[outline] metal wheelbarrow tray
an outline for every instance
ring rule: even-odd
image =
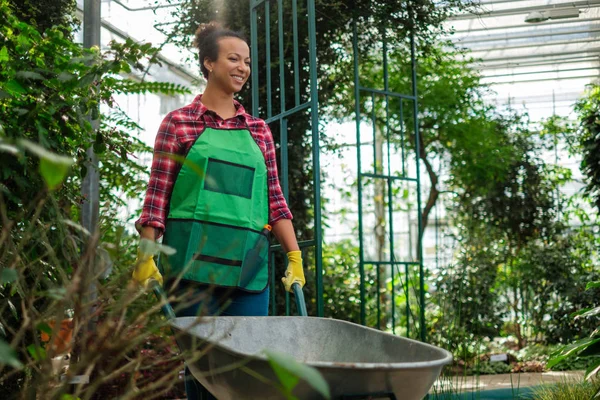
[[[298,361],[316,368],[329,384],[333,399],[380,399],[419,400],[424,398],[441,372],[443,366],[452,361],[452,355],[445,350],[420,342],[340,320],[312,317],[230,317],[220,316],[198,319],[191,317],[181,317],[170,321],[177,335],[179,345],[184,354],[204,349],[208,352],[197,360],[187,360],[187,364],[194,376],[219,400],[283,399],[283,395],[271,382],[279,382],[263,352],[264,348],[291,355]],[[322,398],[307,382],[300,381],[293,393],[300,399],[318,399]],[[267,378],[268,382],[247,374],[247,368]]]

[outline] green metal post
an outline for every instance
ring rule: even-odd
[[[373,139],[372,147],[373,153],[373,180],[375,188],[377,188],[375,181],[380,178],[380,175],[378,167],[377,152],[377,129],[376,108],[376,104],[375,93],[371,93],[372,108],[371,111],[372,135]],[[380,273],[380,264],[376,264],[376,285],[377,289],[376,294],[377,323],[376,325],[377,329],[381,329],[381,299],[379,291],[380,291],[381,280]],[[375,189],[375,193],[377,193],[377,189]]]
[[[267,89],[266,88],[267,95],[267,118],[272,117],[272,93],[271,70],[271,41],[270,32],[271,32],[270,25],[270,1],[265,1],[265,36],[266,58],[266,79]]]
[[[270,293],[271,315],[274,316],[277,314],[276,301],[276,291],[272,289],[271,288]],[[270,278],[272,283],[276,281],[275,264],[274,259],[271,255],[270,260],[270,268],[271,276]]]
[[[317,316],[324,316],[322,270],[322,234],[321,230],[320,161],[317,70],[316,57],[316,29],[314,0],[307,0],[308,20],[308,30],[310,93],[310,101],[301,104],[300,89],[300,80],[297,0],[292,0],[293,27],[295,98],[294,108],[286,109],[285,53],[284,49],[285,33],[283,25],[284,19],[283,0],[277,0],[278,38],[279,71],[280,79],[279,83],[280,109],[278,115],[273,115],[272,99],[273,93],[271,63],[271,3],[275,0],[250,0],[251,18],[250,25],[251,37],[252,75],[252,109],[254,115],[259,116],[259,104],[261,100],[259,95],[258,58],[258,7],[264,4],[265,39],[266,83],[266,116],[265,121],[268,125],[278,120],[280,129],[281,163],[281,181],[283,194],[289,200],[288,137],[288,118],[294,114],[311,109],[311,117],[313,152],[313,168],[315,172],[313,181],[315,193],[314,223],[315,229],[314,240],[299,242],[301,249],[311,246],[315,246],[315,264],[317,303]],[[271,296],[272,306],[272,313],[275,314],[275,295],[273,291]],[[289,314],[289,295],[286,291],[286,314]],[[281,246],[271,246],[271,251],[281,251]],[[272,272],[271,283],[277,283]]]
[[[283,18],[283,0],[278,0],[278,33],[279,41],[278,45],[279,53],[280,94],[280,113],[286,112],[286,100],[284,58],[284,41]],[[289,203],[289,180],[288,157],[288,143],[287,118],[280,118],[280,138],[281,160],[282,190],[285,198]]]
[[[372,124],[373,142],[372,146],[373,154],[373,176],[378,176],[379,174],[376,156],[377,152],[377,127],[376,110],[376,106],[375,93],[371,93],[372,107],[371,114]]]
[[[259,77],[257,72],[258,70],[258,40],[257,17],[257,11],[253,3],[251,3],[250,17],[251,45],[251,67],[252,71],[251,76],[252,98],[252,112],[254,116],[259,116]]]
[[[314,231],[315,249],[315,263],[317,302],[317,315],[321,317],[324,315],[322,268],[322,244],[321,219],[320,173],[320,145],[318,103],[317,64],[315,7],[314,0],[307,0],[308,4],[308,14],[310,69],[311,122],[312,134],[313,163],[314,205],[315,233]]]
[[[388,194],[389,244],[390,275],[391,281],[391,299],[392,329],[392,333],[395,333],[395,278],[394,274],[395,266],[393,263],[395,261],[394,252],[395,247],[394,242],[393,206],[391,160],[390,126],[389,123],[390,116],[389,103],[389,96],[386,95],[386,103],[385,107],[386,119],[386,133],[387,155],[387,190]],[[390,90],[389,85],[387,43],[385,28],[384,26],[382,30],[383,42],[383,53],[384,75],[384,88],[387,93]]]
[[[298,34],[297,0],[292,0],[293,27],[293,42],[294,62],[294,66],[295,92],[295,107],[298,107],[300,104],[300,87],[299,64]]]
[[[423,226],[421,204],[420,169],[420,163],[419,159],[420,151],[420,138],[418,116],[417,90],[416,53],[416,49],[414,32],[411,32],[410,38],[411,50],[412,87],[412,94],[415,98],[413,102],[414,123],[416,162],[417,192],[418,233],[418,241],[419,245],[417,251],[419,266],[419,272],[420,326],[420,339],[426,342],[425,311],[424,276],[422,244],[423,232]]]
[[[285,198],[289,203],[289,176],[288,153],[288,134],[287,119],[283,117],[280,121],[280,125],[281,129],[280,136],[281,164],[281,174],[282,178],[281,180],[282,190]]]
[[[283,17],[283,0],[278,0],[278,33],[279,41],[278,45],[279,51],[279,64],[280,86],[280,113],[286,110],[286,105],[285,80],[285,71],[284,42]]]
[[[360,112],[360,88],[359,65],[357,22],[355,17],[353,20],[353,50],[354,72],[355,115],[356,123],[357,147],[357,161],[358,179],[357,183],[358,195],[358,225],[359,247],[359,263],[360,285],[360,321],[362,325],[366,325],[366,313],[364,257],[363,223],[362,218],[363,207],[362,200],[361,146],[360,123],[361,119]]]
[[[403,103],[404,99],[399,99],[400,105],[399,109],[400,121],[401,146],[402,168],[402,176],[406,178],[406,162],[405,139],[404,122],[403,109]]]

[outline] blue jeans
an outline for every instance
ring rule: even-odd
[[[184,317],[204,315],[239,316],[268,316],[269,288],[259,293],[249,293],[237,289],[209,287],[182,281],[178,285],[173,294],[178,298],[182,298],[182,302],[173,304],[177,317]],[[193,376],[186,366],[185,371],[185,389],[188,400],[217,400]],[[194,299],[188,302],[184,299]]]

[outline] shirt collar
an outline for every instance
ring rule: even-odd
[[[202,94],[198,94],[195,98],[192,103],[195,107],[197,119],[201,119],[204,114],[208,111],[211,111],[201,102]],[[234,117],[240,117],[246,120],[248,114],[246,112],[243,106],[238,101],[234,99],[233,101],[236,112]]]

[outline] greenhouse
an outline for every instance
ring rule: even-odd
[[[600,1],[527,0],[0,0],[0,391],[5,399],[457,399],[589,400],[600,395]]]

